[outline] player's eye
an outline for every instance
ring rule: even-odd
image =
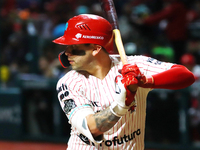
[[[71,52],[72,55],[75,55],[82,56],[86,54],[84,50],[79,50],[73,49]]]

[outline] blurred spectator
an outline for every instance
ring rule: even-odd
[[[0,88],[6,88],[7,87],[7,83],[10,77],[10,71],[8,67],[9,66],[3,65],[1,66],[0,67],[0,78],[1,84]]]
[[[75,14],[77,15],[82,14],[86,14],[90,13],[90,11],[88,7],[84,5],[82,5],[78,6],[75,10]]]
[[[64,34],[64,31],[66,27],[66,23],[63,23],[56,25],[53,30],[53,38],[55,38],[59,37]]]
[[[166,43],[165,38],[159,37],[161,38],[157,39],[154,43],[156,44],[152,45],[151,55],[157,59],[161,61],[172,62],[174,62],[174,50]]]
[[[196,60],[193,54],[185,53],[185,54],[181,56],[180,61],[181,64],[185,66],[192,72],[193,72],[194,75],[197,81],[200,77],[200,65],[196,63]]]
[[[52,97],[52,93],[48,91],[35,89],[36,90],[28,90],[25,92],[24,93],[26,100],[24,103],[24,112],[26,112],[24,115],[24,119],[26,120],[25,124],[25,128],[26,132],[30,135],[39,135],[37,136],[45,135],[45,134],[49,135],[53,134],[53,114]]]
[[[59,77],[60,73],[60,69],[59,71],[58,66],[60,66],[60,63],[58,59],[54,59],[52,62],[48,60],[48,58],[44,56],[40,56],[39,61],[39,68],[41,75],[42,75],[47,78],[55,78]]]
[[[191,54],[187,53],[181,56],[180,63],[187,67],[190,71],[192,71],[195,76],[196,80],[194,84],[192,85],[191,86],[191,104],[189,110],[190,119],[190,123],[192,139],[195,142],[193,143],[200,142],[200,65],[196,63],[195,57]]]
[[[200,1],[198,0],[194,0],[194,3],[192,5],[192,9],[188,15],[188,18],[190,18],[193,20],[189,23],[188,27],[189,31],[189,36],[188,45],[187,50],[188,48],[188,52],[192,53],[195,57],[196,59],[196,63],[200,64]]]
[[[182,54],[185,53],[186,42],[187,38],[187,26],[188,22],[186,19],[188,9],[184,2],[181,0],[163,0],[164,7],[162,10],[152,14],[146,17],[140,18],[132,18],[132,21],[137,24],[141,25],[150,26],[156,25],[160,23],[161,26],[159,26],[165,30],[165,32],[166,36],[170,43],[170,44],[174,50],[175,54],[175,62],[178,62]],[[165,22],[162,21],[165,20]]]
[[[94,14],[101,16],[103,16],[103,12],[101,8],[101,5],[99,3],[96,3],[92,4],[92,5],[90,9],[91,13]]]
[[[6,21],[8,21],[12,19],[10,31],[8,32],[5,31],[5,35],[7,32],[8,36],[7,41],[5,42],[1,51],[1,63],[3,63],[9,66],[13,65],[11,64],[16,64],[18,69],[21,69],[20,71],[23,72],[28,72],[27,65],[26,57],[25,57],[28,51],[28,41],[27,37],[26,24],[22,22],[17,22],[17,17],[18,16],[12,16],[16,18],[10,18]],[[9,34],[8,34],[11,30],[13,32]],[[2,28],[6,27],[6,23],[5,26]],[[20,65],[20,68],[19,67]]]

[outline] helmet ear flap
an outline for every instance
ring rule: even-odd
[[[71,65],[70,64],[68,60],[68,56],[66,56],[64,51],[60,53],[59,53],[58,57],[61,64],[63,68],[67,68]]]

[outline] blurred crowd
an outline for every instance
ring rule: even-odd
[[[50,79],[58,79],[69,70],[62,68],[57,57],[59,53],[63,50],[63,47],[52,43],[52,40],[63,35],[66,21],[75,15],[86,13],[90,13],[104,16],[104,15],[98,0],[0,0],[0,72],[1,86],[16,86],[15,83],[19,74],[33,74]],[[168,61],[184,65],[196,75],[196,82],[191,87],[191,96],[190,107],[188,112],[191,117],[190,121],[193,131],[193,136],[194,140],[200,141],[200,66],[200,0],[114,0],[115,5],[118,17],[119,25],[125,49],[127,55],[141,55],[151,56],[163,61]]]
[[[12,80],[17,73],[35,73],[50,78],[58,78],[63,72],[57,59],[57,55],[61,51],[62,47],[58,46],[52,42],[52,40],[62,35],[64,31],[66,21],[73,16],[84,13],[90,13],[104,16],[104,15],[98,0],[91,1],[89,0],[1,0],[0,18],[1,24],[0,33],[0,60],[1,70],[6,73],[3,74],[0,80]],[[141,54],[155,57],[161,60],[177,63],[181,63],[180,59],[183,54],[188,53],[192,54],[196,58],[196,63],[200,63],[199,40],[200,38],[198,25],[200,17],[200,4],[199,0],[123,0],[114,1],[118,17],[119,25],[127,55]]]

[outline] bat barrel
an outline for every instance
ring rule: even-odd
[[[115,40],[116,46],[123,64],[127,64],[128,63],[124,48],[121,36],[119,29],[118,20],[116,11],[113,0],[99,0],[101,4],[102,9],[104,12],[105,18],[111,23],[113,30],[113,31],[115,35]]]
[[[119,29],[118,20],[118,19],[114,3],[113,4],[113,0],[99,0],[101,4],[102,10],[103,8],[104,15],[108,20],[111,24],[114,30],[115,29]]]

